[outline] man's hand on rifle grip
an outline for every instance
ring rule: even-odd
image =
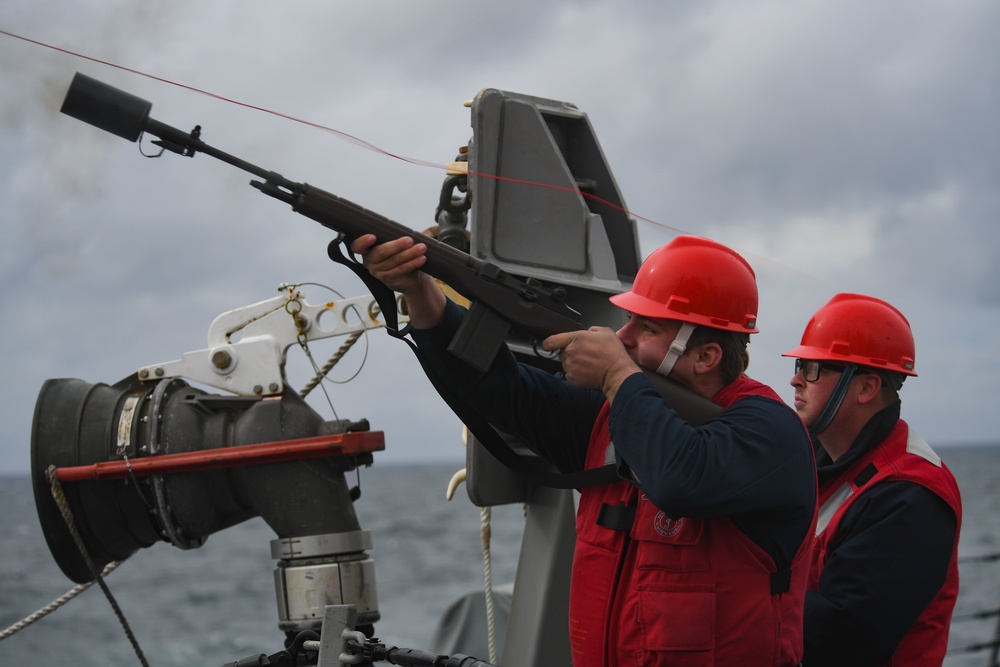
[[[351,243],[351,251],[362,258],[362,263],[372,276],[406,298],[411,325],[415,328],[431,328],[439,322],[444,311],[446,301],[443,293],[432,277],[419,269],[425,264],[427,247],[422,243],[415,243],[413,238],[405,236],[383,243],[378,243],[374,234],[364,234]]]

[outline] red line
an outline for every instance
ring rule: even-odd
[[[390,152],[355,136],[337,129],[280,112],[230,98],[202,89],[94,57],[19,35],[0,28],[0,34],[72,56],[114,68],[203,95],[225,102],[285,119],[334,134],[354,144],[378,153],[410,164],[444,170],[448,170],[447,165],[404,156]],[[517,184],[546,188],[570,192],[601,203],[643,221],[681,233],[681,230],[636,214],[612,202],[592,194],[582,192],[575,188],[529,181],[470,171],[469,175]]]

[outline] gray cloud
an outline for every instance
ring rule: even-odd
[[[470,136],[469,117],[461,103],[488,86],[574,102],[588,113],[628,205],[639,217],[645,253],[680,230],[716,237],[747,254],[761,278],[761,335],[754,340],[752,373],[788,397],[789,365],[778,355],[795,344],[808,316],[837,291],[862,291],[889,299],[907,313],[917,333],[919,378],[904,389],[905,409],[928,439],[941,443],[991,439],[989,381],[1000,369],[992,334],[1000,323],[998,201],[1000,170],[1000,61],[992,34],[1000,9],[988,0],[894,2],[586,2],[462,4],[440,2],[276,3],[139,5],[122,1],[85,9],[47,1],[12,0],[0,7],[0,28],[246,103],[335,128],[396,155],[444,164]],[[78,69],[153,102],[153,117],[185,129],[200,122],[209,144],[338,193],[419,229],[431,223],[442,172],[404,162],[303,124],[0,35],[0,196],[4,242],[0,247],[0,315],[7,382],[0,391],[0,472],[27,470],[30,419],[37,390],[45,378],[71,376],[112,383],[141,366],[202,347],[208,325],[217,313],[269,297],[280,281],[317,280],[350,295],[363,293],[362,283],[324,258],[329,233],[248,187],[249,176],[205,157],[147,160],[126,143],[57,113],[68,82]],[[359,380],[330,388],[340,416],[367,416],[388,434],[387,458],[458,457],[458,423],[434,396],[404,347],[377,332]]]

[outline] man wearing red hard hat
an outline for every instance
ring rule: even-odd
[[[652,253],[641,265],[630,291],[610,298],[630,316],[618,332],[605,327],[557,334],[542,341],[544,350],[559,351],[563,372],[557,375],[518,361],[505,346],[484,373],[450,354],[447,348],[465,312],[448,299],[434,280],[422,270],[426,248],[406,237],[380,244],[369,234],[351,244],[372,275],[407,298],[414,340],[430,366],[495,426],[516,436],[562,471],[602,468],[610,461],[618,474],[614,481],[581,489],[569,606],[569,630],[574,667],[632,667],[636,665],[795,666],[802,657],[802,615],[816,505],[815,469],[808,435],[800,419],[770,388],[745,376],[749,336],[757,331],[757,283],[751,266],[734,251],[709,239],[682,235]],[[666,404],[642,368],[659,372],[724,409],[704,424],[692,425]]]
[[[816,449],[821,505],[813,550],[813,565],[805,610],[805,666],[846,665],[941,666],[946,650],[951,616],[958,590],[957,548],[961,521],[961,498],[954,477],[927,443],[900,417],[899,391],[906,377],[915,376],[915,346],[909,322],[897,309],[882,300],[859,294],[837,294],[810,319],[799,346],[782,355],[795,358],[795,408],[811,432]]]

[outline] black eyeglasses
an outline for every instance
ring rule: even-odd
[[[816,360],[809,360],[798,358],[795,361],[795,374],[801,372],[805,381],[810,383],[815,382],[819,379],[821,371],[825,369],[840,373],[844,371],[845,367],[844,365]]]

